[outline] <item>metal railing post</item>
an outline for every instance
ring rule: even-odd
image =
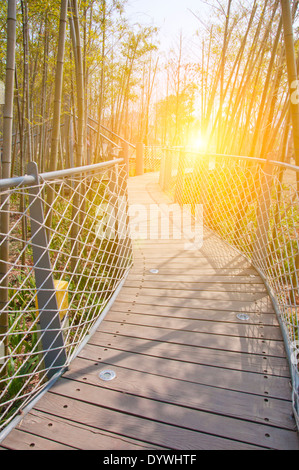
[[[179,205],[183,204],[184,200],[184,181],[185,177],[186,159],[186,153],[185,149],[181,149],[180,151],[179,158],[178,172],[177,174],[175,190],[175,202],[178,202]]]
[[[169,188],[171,180],[172,170],[172,150],[170,149],[166,149],[165,161],[164,166],[163,177],[162,184],[162,188],[163,190],[167,190]]]
[[[165,166],[165,162],[166,156],[164,148],[162,153],[160,167],[159,180],[159,184],[162,189],[163,189],[164,174]]]
[[[142,143],[138,143],[136,146],[136,176],[140,176],[144,174],[144,144]]]
[[[47,377],[50,378],[58,372],[66,363],[66,355],[64,341],[56,295],[48,247],[46,228],[44,224],[44,217],[42,201],[40,196],[39,177],[36,163],[32,162],[28,164],[28,174],[33,175],[36,180],[36,185],[29,187],[29,198],[31,233],[31,240],[33,255],[34,268],[38,307],[39,311],[39,321],[41,332],[41,340],[44,358],[44,364],[47,371]]]
[[[121,154],[120,155],[124,160],[126,176],[127,178],[129,175],[129,145],[127,142],[123,142],[121,146],[122,148]]]

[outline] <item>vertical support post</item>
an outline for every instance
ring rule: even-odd
[[[142,143],[138,143],[136,146],[136,176],[139,176],[144,174],[144,144]]]
[[[159,180],[159,184],[162,189],[163,187],[164,176],[165,162],[165,158],[166,158],[165,154],[165,150],[164,148],[161,157],[160,169]]]
[[[162,189],[165,191],[169,188],[171,180],[172,172],[172,153],[171,149],[167,148],[166,151],[165,159],[162,185]]]
[[[180,149],[179,160],[178,171],[177,175],[175,191],[175,202],[178,202],[178,204],[182,205],[184,201],[183,197],[184,187],[185,172],[186,164],[186,153],[184,149]]]
[[[267,162],[264,167],[262,176],[260,192],[258,201],[257,216],[257,225],[256,236],[253,248],[253,261],[260,265],[260,260],[264,261],[267,255],[268,240],[268,236],[270,219],[271,197],[272,177],[273,169],[273,165]]]
[[[129,176],[129,145],[127,142],[123,142],[122,145],[121,157],[124,159],[125,169],[127,179]]]
[[[46,228],[45,229],[42,201],[39,195],[39,177],[36,163],[32,162],[28,164],[28,174],[33,175],[36,179],[36,185],[29,188],[30,219],[32,236],[31,236],[37,297],[39,312],[39,320],[41,331],[41,339],[44,358],[44,362],[48,378],[50,378],[58,372],[66,363],[66,354],[64,346],[63,332],[62,332],[59,312],[49,254],[48,248]]]

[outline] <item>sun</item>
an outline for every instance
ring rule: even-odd
[[[208,143],[206,136],[204,136],[200,131],[191,139],[190,143],[190,147],[195,151],[202,151],[206,150]]]

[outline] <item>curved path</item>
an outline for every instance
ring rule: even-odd
[[[281,333],[270,299],[260,277],[243,257],[207,229],[203,232],[203,247],[191,250],[186,237],[157,240],[159,229],[157,208],[165,214],[163,228],[167,227],[169,200],[159,189],[156,173],[129,179],[129,193],[133,229],[138,227],[140,239],[134,241],[135,262],[120,293],[104,321],[69,369],[43,397],[1,444],[6,449],[125,449],[129,450],[156,449],[298,449],[298,437],[292,413],[290,376]],[[99,372],[111,368],[116,374],[116,379],[107,382],[100,380]],[[147,214],[151,214],[151,238],[143,239],[149,225]]]

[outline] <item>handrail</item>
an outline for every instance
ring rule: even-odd
[[[118,145],[106,136],[104,134],[100,133],[99,135],[104,139],[108,141],[108,142],[114,146],[114,148],[121,149],[121,146]],[[92,130],[97,133],[98,132],[94,127],[89,124],[87,124],[88,128]]]
[[[112,160],[95,164],[72,168],[49,172],[42,173],[38,176],[45,181],[48,181],[68,176],[72,176],[78,174],[87,173],[91,173],[94,171],[112,166],[123,162],[122,158]],[[36,183],[35,177],[31,175],[26,175],[20,177],[8,178],[0,180],[0,190],[22,186],[28,186]]]
[[[279,166],[299,172],[299,166],[298,166],[283,162],[274,160],[270,160],[262,158],[245,156],[241,156],[225,154],[218,154],[206,152],[201,152],[190,150],[186,150],[187,153],[209,157],[220,157],[231,158],[240,159],[258,162],[260,163],[264,163],[273,164]],[[172,149],[171,147],[170,150]]]
[[[131,143],[122,137],[112,131],[108,128],[102,124],[99,125],[108,132],[110,133],[121,140],[123,142],[127,144],[133,148],[134,149],[136,149],[136,146]],[[95,119],[89,116],[89,119],[96,123],[96,124],[100,124]]]

